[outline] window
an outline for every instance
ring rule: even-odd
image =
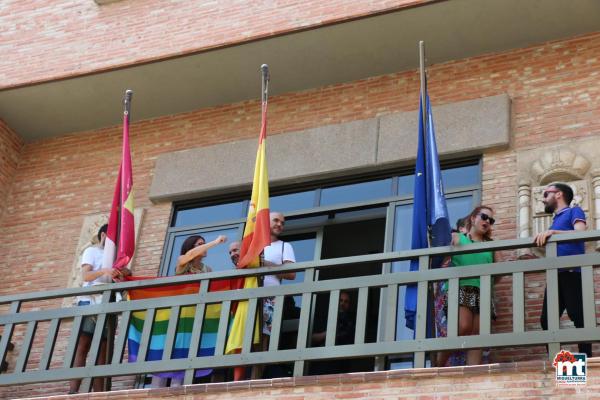
[[[410,248],[414,175],[407,173],[351,180],[341,183],[322,184],[293,191],[289,189],[284,192],[273,191],[270,201],[270,209],[284,212],[287,216],[285,235],[311,234],[311,249],[318,248],[322,252],[314,257],[339,257],[345,255],[336,250],[336,241],[351,240],[346,233],[362,234],[366,232],[381,238],[381,244],[373,243],[361,249],[355,246],[355,252],[365,254],[387,250],[398,250]],[[190,235],[199,234],[209,241],[221,234],[227,235],[229,241],[241,239],[248,206],[249,192],[228,200],[215,200],[203,203],[183,203],[175,205],[171,225],[166,236],[160,275],[173,275],[176,261],[183,241]],[[480,165],[476,160],[459,165],[443,168],[442,172],[451,222],[467,214],[473,206],[479,202],[481,186]],[[226,244],[210,250],[204,262],[217,271],[232,268]],[[394,222],[390,248],[384,248],[385,225]],[[394,263],[392,271],[401,271],[408,268],[405,264]],[[393,214],[393,221],[387,221],[388,216]],[[321,231],[320,236],[316,236],[317,231]],[[386,212],[389,207],[393,212]]]

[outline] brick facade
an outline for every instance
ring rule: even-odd
[[[495,238],[514,238],[516,234],[517,197],[517,152],[550,143],[565,143],[600,134],[600,32],[528,48],[435,65],[429,68],[429,91],[433,104],[441,104],[506,93],[512,98],[512,120],[513,142],[509,150],[488,153],[483,156],[483,203],[495,207],[498,224],[495,228]],[[120,126],[24,144],[21,149],[19,162],[5,204],[4,217],[0,224],[0,272],[3,277],[0,295],[12,293],[65,287],[84,215],[109,211],[120,154]],[[169,203],[153,204],[147,198],[156,156],[161,153],[257,136],[259,125],[259,102],[247,101],[146,121],[135,121],[135,101],[133,106],[131,136],[136,206],[146,208],[134,269],[137,274],[157,274],[171,207]],[[418,99],[419,82],[417,71],[407,71],[326,87],[273,97],[270,102],[269,134],[273,134],[372,117],[393,112],[415,110]],[[510,330],[511,294],[510,281],[504,280],[496,287],[501,316],[494,330]],[[540,276],[527,276],[528,305],[539,310],[543,287]],[[536,348],[516,351],[506,351],[499,355],[499,360],[540,358],[544,349]],[[539,329],[538,312],[527,313],[527,329]],[[0,163],[0,185],[5,185],[2,171],[13,171],[16,164]],[[47,392],[54,386],[59,393],[66,390],[63,384],[37,386],[35,390]],[[14,159],[21,144],[11,135],[10,159]],[[10,388],[10,396],[21,396],[26,388]],[[0,152],[6,134],[0,125]],[[596,281],[596,291],[600,291],[600,280]],[[11,75],[13,83],[21,78]]]
[[[272,399],[285,400],[376,399],[417,399],[421,400],[444,399],[473,399],[486,398],[504,399],[527,398],[577,398],[598,399],[600,388],[600,359],[596,358],[588,361],[587,385],[582,386],[558,386],[555,382],[555,368],[547,362],[538,361],[465,367],[435,368],[331,375],[211,384],[196,385],[174,388],[118,391],[108,394],[102,393],[89,395],[89,400],[142,398],[149,399],[206,399],[223,400],[236,399],[261,400]],[[62,396],[49,399],[64,399],[72,397]],[[81,395],[72,398],[74,399],[85,396]]]
[[[19,136],[8,127],[4,121],[0,119],[0,222],[2,219],[3,213],[6,205],[6,201],[8,197],[18,165],[21,150],[23,146],[23,143]]]

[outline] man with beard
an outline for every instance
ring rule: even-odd
[[[554,234],[558,234],[586,230],[586,218],[582,209],[576,206],[569,207],[574,195],[571,187],[563,183],[555,183],[546,187],[543,194],[543,201],[546,213],[554,213],[553,222],[548,231],[537,234],[534,240],[538,246],[544,246],[549,238]],[[582,286],[580,268],[558,269],[559,319],[566,308],[569,317],[577,328],[582,328],[584,324],[583,319]],[[559,243],[557,247],[557,256],[579,255],[585,253],[585,245],[582,241],[578,242]],[[548,330],[547,313],[547,292],[545,290],[541,318],[541,325],[544,330]],[[578,343],[579,353],[586,353],[588,357],[592,356],[592,347],[590,343]]]
[[[355,327],[356,315],[352,309],[352,302],[349,292],[345,291],[340,291],[338,311],[335,345],[346,345],[354,343]],[[321,346],[325,344],[327,321],[322,319],[316,323],[315,331],[312,335],[313,346]]]
[[[240,257],[241,243],[238,241],[233,241],[229,246],[229,254],[232,262],[235,268],[236,267],[237,269],[237,265]]]
[[[355,329],[356,323],[356,315],[349,291],[340,291],[337,316],[335,346],[354,344]],[[349,363],[348,360],[327,360],[329,361],[314,362],[310,364],[309,371],[310,375],[321,375],[337,373],[346,373],[355,372],[353,363]],[[314,332],[311,337],[313,347],[325,346],[327,323],[327,314],[323,314],[316,318]]]

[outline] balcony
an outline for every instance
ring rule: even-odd
[[[81,391],[89,391],[93,377],[114,377],[174,371],[185,371],[184,385],[193,384],[195,370],[289,363],[293,366],[293,376],[295,380],[307,374],[311,363],[330,360],[374,359],[374,369],[381,370],[391,368],[386,359],[401,357],[411,360],[412,368],[427,367],[427,353],[447,350],[483,348],[495,349],[547,345],[551,359],[566,344],[597,341],[600,336],[595,307],[598,296],[594,292],[595,265],[600,265],[600,254],[594,253],[565,257],[555,257],[559,242],[600,240],[600,230],[553,236],[546,246],[544,258],[499,262],[465,268],[429,269],[430,258],[483,251],[513,251],[532,247],[531,239],[503,240],[458,247],[445,247],[349,257],[277,266],[277,272],[304,271],[304,282],[290,285],[210,292],[210,283],[219,280],[272,273],[274,268],[262,268],[245,271],[229,271],[113,284],[81,289],[66,289],[0,297],[2,335],[0,341],[0,361],[6,360],[10,342],[15,344],[8,371],[0,373],[0,386],[21,385],[83,379]],[[180,311],[185,306],[196,307],[189,354],[197,354],[207,306],[221,305],[214,355],[171,359]],[[558,269],[581,267],[584,328],[561,330],[558,313]],[[480,335],[458,336],[458,300],[459,278],[481,277]],[[525,275],[532,272],[545,273],[549,303],[548,302],[548,330],[526,330]],[[342,266],[403,261],[419,259],[419,271],[387,273],[357,277],[315,280],[316,272]],[[427,338],[427,300],[432,282],[448,280],[448,337]],[[491,308],[493,278],[500,275],[512,278],[512,329],[508,332],[493,332]],[[398,288],[414,283],[418,287],[415,339],[397,339]],[[337,303],[342,290],[356,291],[356,326],[353,344],[336,345]],[[276,297],[270,344],[266,351],[256,351],[251,344],[257,306],[264,297]],[[224,355],[224,350],[228,334],[229,312],[237,301],[249,301],[249,311],[241,354]],[[197,282],[199,293],[140,300],[113,302],[115,294],[122,291]],[[170,309],[162,361],[145,361],[149,350],[153,317],[157,310]],[[84,316],[95,316],[97,320],[87,365],[80,368],[72,367],[80,327]],[[311,347],[315,297],[321,294],[329,294],[325,347]],[[128,328],[133,312],[146,311],[136,363],[124,360],[127,349]],[[366,336],[368,296],[371,290],[379,291],[376,337],[371,340]],[[95,365],[99,354],[102,331],[105,324],[115,330],[114,341],[109,345],[108,365]],[[284,296],[301,296],[299,318],[283,320]],[[101,295],[100,304],[82,307],[63,307],[65,300],[80,295]],[[284,331],[293,333],[295,340],[292,348],[283,347],[279,339],[285,336]],[[59,334],[65,327],[70,334],[63,347],[57,346]]]

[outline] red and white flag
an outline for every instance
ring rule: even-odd
[[[133,191],[132,166],[129,139],[129,118],[132,90],[127,90],[125,96],[124,104],[123,127],[123,137],[122,158],[115,189],[108,225],[107,235],[104,248],[103,267],[120,269],[127,266],[133,257],[135,246],[134,202]]]

